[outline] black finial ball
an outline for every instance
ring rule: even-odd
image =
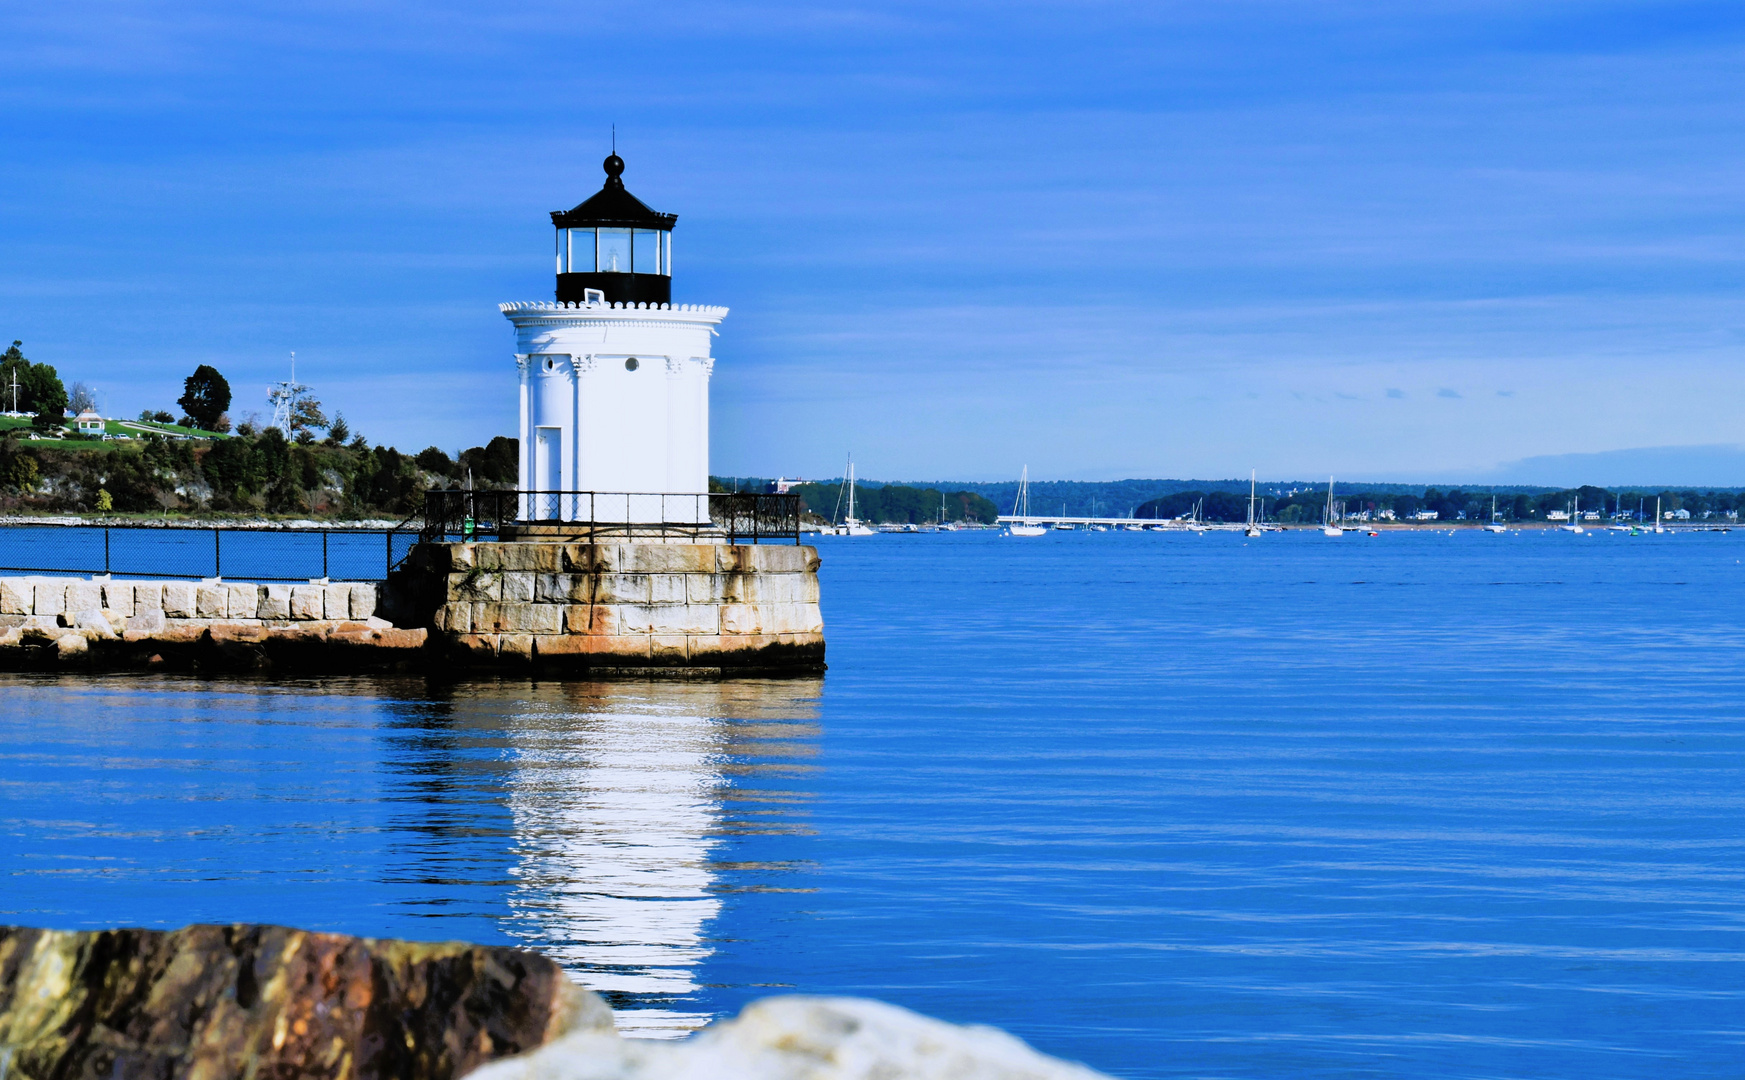
[[[608,176],[613,179],[619,178],[625,167],[624,161],[617,155],[613,153],[604,160],[603,167]]]

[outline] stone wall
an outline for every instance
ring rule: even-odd
[[[703,669],[740,668],[792,671],[821,669],[825,658],[816,549],[808,546],[650,543],[552,543],[518,542],[420,545],[413,558],[439,589],[429,623],[454,658],[492,667],[508,661],[549,668],[658,667]]]
[[[385,651],[375,659],[397,663],[425,645],[424,630],[398,630],[375,614],[378,587],[373,584],[316,582],[262,584],[225,581],[142,581],[105,578],[28,577],[0,579],[0,667],[102,662],[107,666],[213,666],[254,668],[271,666],[275,653],[310,655],[323,652],[322,645]],[[356,668],[361,653],[343,666]]]
[[[624,670],[789,674],[822,671],[825,651],[815,549],[809,546],[672,543],[514,542],[419,544],[385,585],[322,582],[266,584],[223,581],[144,581],[56,577],[0,578],[0,668],[76,666],[115,668],[362,670],[424,666],[440,672],[529,668],[582,675]]]

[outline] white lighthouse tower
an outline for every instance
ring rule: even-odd
[[[614,153],[603,161],[607,179],[601,190],[573,209],[550,214],[556,231],[556,302],[508,303],[499,308],[515,327],[520,386],[520,489],[525,492],[522,519],[648,525],[707,525],[709,394],[714,329],[728,313],[726,308],[671,304],[672,231],[677,215],[657,213],[627,191],[621,179],[625,162]]]

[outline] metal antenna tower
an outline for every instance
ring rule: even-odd
[[[273,385],[270,389],[268,400],[273,409],[273,418],[270,425],[277,428],[284,434],[289,435],[293,408],[298,397],[309,389],[295,382],[295,351],[290,353],[291,363],[290,379]]]

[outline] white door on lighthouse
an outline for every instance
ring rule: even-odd
[[[555,493],[562,489],[561,471],[562,457],[562,429],[555,427],[538,427],[536,431],[535,462],[535,477],[538,490],[544,493]],[[535,498],[532,516],[536,519],[554,519],[559,517],[559,497],[555,494],[541,494]]]

